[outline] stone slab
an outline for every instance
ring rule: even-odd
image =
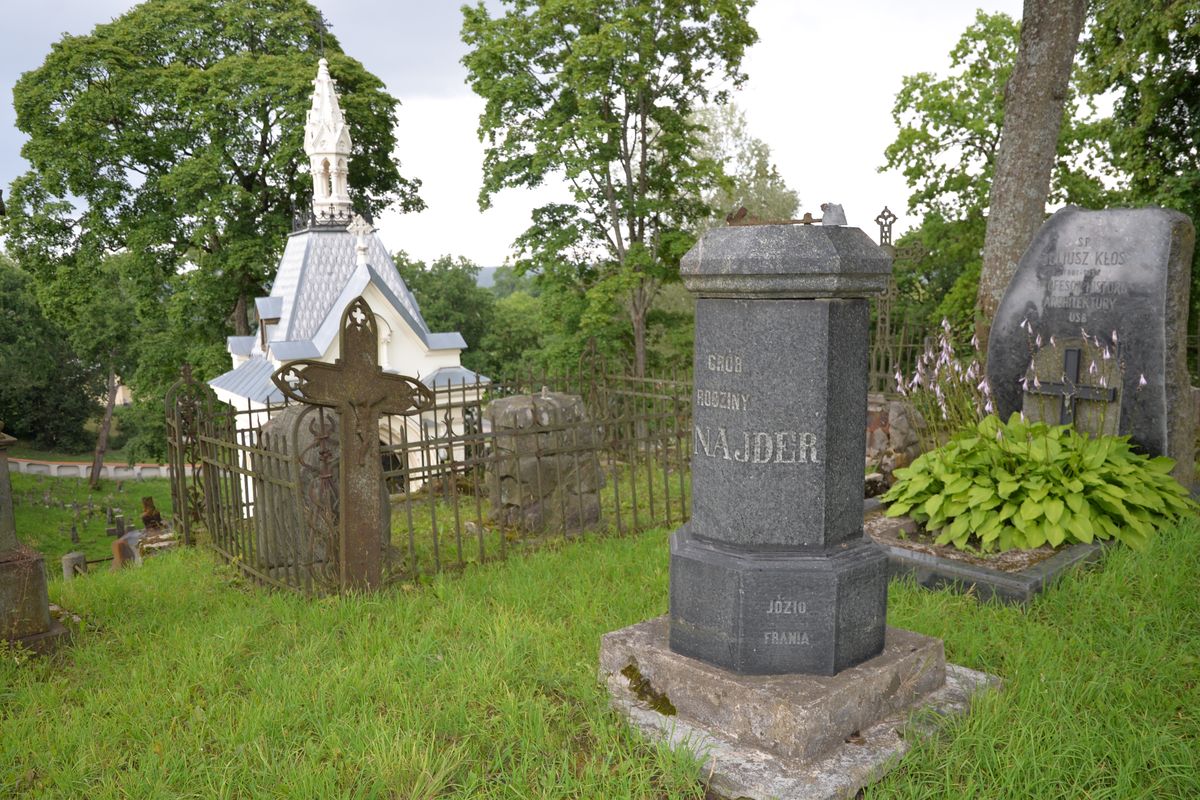
[[[999,678],[952,664],[946,664],[945,682],[940,688],[921,697],[911,708],[896,712],[866,728],[851,740],[838,743],[828,754],[808,762],[790,759],[747,745],[723,733],[701,727],[677,716],[665,716],[620,692],[613,695],[613,706],[646,735],[688,750],[704,764],[698,777],[715,796],[753,800],[847,800],[897,766],[916,740],[933,735],[945,722],[968,711],[972,696],[981,690],[1000,687]]]
[[[946,674],[942,641],[890,627],[882,655],[829,677],[796,674],[767,676],[740,675],[672,651],[668,643],[669,620],[664,615],[602,636],[600,654],[601,675],[611,693],[632,702],[640,700],[693,725],[746,745],[795,759],[813,759],[833,749],[840,741],[911,705],[915,700],[942,686]]]
[[[1007,604],[1028,605],[1040,594],[1069,572],[1080,566],[1098,561],[1111,542],[1078,543],[1064,548],[1051,557],[1016,572],[1008,572],[887,544],[880,544],[887,556],[890,575],[896,577],[912,577],[919,585],[932,590],[948,588],[961,593],[969,593],[982,603],[992,600]],[[899,526],[903,523],[898,517],[894,522]]]
[[[647,735],[687,749],[705,763],[700,777],[716,795],[733,798],[800,800],[848,798],[892,768],[917,737],[931,735],[947,717],[967,712],[971,696],[981,688],[1000,685],[996,677],[945,663],[940,640],[889,627],[885,654],[830,679],[805,676],[756,677],[735,675],[670,652],[665,644],[666,622],[660,617],[602,636],[600,677],[608,688],[614,707]]]

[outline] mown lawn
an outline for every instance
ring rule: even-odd
[[[193,798],[325,797],[666,798],[703,796],[695,764],[688,757],[642,741],[611,712],[596,676],[599,635],[667,610],[667,534],[659,530],[628,538],[594,537],[381,595],[312,601],[250,587],[200,550],[152,558],[140,569],[52,584],[52,596],[93,623],[72,648],[47,661],[31,661],[10,653],[0,664],[0,797]],[[1200,792],[1200,527],[1194,520],[1161,536],[1147,552],[1114,551],[1101,568],[1073,575],[1026,611],[893,584],[890,622],[944,638],[950,660],[1003,676],[1006,689],[980,698],[973,713],[936,741],[918,747],[868,798],[1195,798]]]

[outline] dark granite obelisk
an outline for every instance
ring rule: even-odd
[[[692,517],[671,539],[670,649],[741,674],[834,674],[880,654],[884,646],[888,573],[885,553],[862,533],[869,323],[868,295],[885,291],[891,269],[890,256],[857,227],[786,225],[734,225],[709,231],[682,260],[683,284],[697,296],[693,406]]]

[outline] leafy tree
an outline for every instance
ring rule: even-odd
[[[437,259],[430,265],[411,259],[404,251],[394,254],[394,260],[403,279],[415,296],[427,323],[434,331],[459,331],[469,345],[462,355],[462,364],[473,370],[483,372],[489,364],[481,345],[493,323],[495,298],[492,292],[477,285],[480,268],[466,259],[445,255]]]
[[[32,168],[13,182],[3,229],[10,249],[41,283],[86,284],[90,271],[116,253],[133,260],[149,295],[136,298],[142,332],[161,369],[150,371],[139,361],[133,386],[138,394],[161,392],[190,350],[210,365],[228,333],[249,334],[249,301],[266,286],[296,209],[307,204],[312,186],[303,171],[303,128],[318,57],[324,52],[340,88],[342,107],[355,133],[349,180],[359,210],[372,213],[397,200],[405,211],[422,207],[415,182],[401,177],[393,157],[396,101],[360,63],[342,53],[335,37],[326,33],[319,12],[305,0],[149,0],[84,36],[63,36],[38,68],[22,76],[12,91],[18,126],[30,138],[21,151]]]
[[[493,279],[492,292],[498,300],[503,299],[519,291],[536,297],[540,290],[537,285],[533,275],[520,273],[511,266],[503,266],[496,269]]]
[[[36,297],[32,278],[4,255],[0,254],[0,367],[0,416],[5,432],[40,448],[72,452],[87,446],[89,438],[83,425],[96,409],[94,398],[99,388],[96,370],[72,351],[62,329],[46,318]]]
[[[1095,94],[1111,92],[1114,96],[1114,113],[1104,122],[1103,135],[1111,145],[1113,162],[1128,175],[1129,203],[1138,205],[1153,204],[1179,209],[1200,223],[1200,81],[1196,75],[1200,56],[1200,4],[1182,0],[1154,0],[1150,3],[1127,0],[1092,0],[1092,20],[1080,48],[1085,66],[1085,86]],[[1192,265],[1191,317],[1193,328],[1200,319],[1200,248]]]
[[[711,99],[722,103],[728,90],[711,88],[720,80],[736,87],[746,78],[739,69],[745,49],[758,38],[745,19],[753,0],[504,0],[505,14],[492,18],[482,2],[464,8],[463,37],[470,50],[463,60],[471,87],[487,102],[478,129],[485,146],[480,207],[505,187],[539,185],[550,176],[563,177],[570,189],[571,202],[545,205],[533,212],[533,225],[516,241],[523,255],[519,268],[540,272],[542,282],[582,288],[589,308],[578,315],[582,329],[570,333],[597,338],[614,306],[622,308],[630,323],[636,373],[644,374],[646,363],[646,319],[660,286],[678,277],[678,260],[691,244],[690,230],[707,215],[702,193],[719,177],[719,165],[699,153],[699,129],[690,119],[698,105]]]
[[[943,315],[949,314],[957,332],[968,338],[976,320],[973,305],[960,302],[963,297],[976,297],[985,235],[987,209],[1004,115],[1005,89],[1016,61],[1020,26],[1010,16],[980,12],[950,52],[951,68],[944,77],[925,72],[904,77],[892,111],[899,133],[885,151],[885,162],[881,169],[901,169],[912,192],[908,200],[908,212],[923,217],[922,226],[899,239],[897,246],[920,244],[924,257],[897,264],[897,280],[901,294],[901,313],[910,312],[917,323],[931,329]],[[1111,196],[1104,179],[1111,172],[1089,98],[1080,94],[1073,84],[1069,88],[1065,114],[1050,185],[1050,200],[1098,207],[1106,204]]]
[[[485,373],[497,380],[516,375],[524,369],[544,366],[542,359],[544,328],[540,299],[523,290],[518,290],[496,300],[492,325],[482,338],[479,349],[486,357]]]
[[[1088,0],[1025,0],[1017,59],[1005,91],[1005,113],[989,200],[989,211],[978,293],[979,313],[975,328],[979,347],[986,353],[991,321],[1015,272],[1019,261],[1044,219],[1051,172],[1054,164],[1075,51],[1087,11]]]
[[[725,224],[726,215],[744,206],[751,216],[765,220],[787,220],[795,217],[800,203],[796,192],[788,187],[772,161],[770,147],[764,141],[750,135],[744,114],[733,102],[722,105],[705,106],[693,115],[693,121],[702,127],[700,154],[722,165],[725,178],[704,193],[703,201],[713,212],[703,224],[705,229]]]

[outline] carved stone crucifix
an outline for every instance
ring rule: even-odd
[[[340,356],[331,364],[309,360],[296,360],[274,372],[272,380],[284,395],[301,403],[336,409],[340,416],[339,561],[341,589],[373,590],[382,581],[382,514],[380,495],[383,478],[379,447],[379,422],[381,415],[409,415],[433,408],[433,395],[427,387],[412,378],[384,372],[378,362],[378,329],[371,309],[361,296],[349,304],[341,318]]]

